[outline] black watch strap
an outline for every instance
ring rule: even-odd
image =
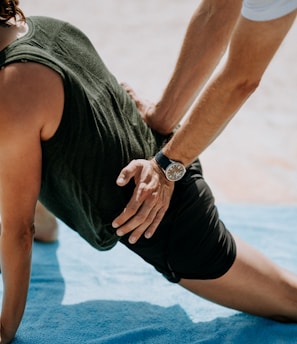
[[[167,167],[171,164],[171,160],[165,156],[162,152],[163,151],[159,151],[155,156],[155,159],[159,166],[165,171]]]
[[[180,162],[171,160],[162,153],[164,152],[160,151],[155,155],[155,160],[159,166],[163,171],[165,175],[168,180],[174,182],[180,180],[185,175],[186,171],[186,169],[184,165]]]

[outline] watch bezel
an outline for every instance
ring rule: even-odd
[[[174,182],[179,180],[182,179],[186,172],[186,168],[181,162],[172,160],[167,157],[162,151],[159,151],[155,156],[154,158],[157,164],[164,174],[166,178],[170,181]],[[172,177],[172,172],[171,172],[177,165],[180,170],[182,170],[178,173],[177,177]]]
[[[170,160],[170,164],[167,166],[165,170],[163,170],[167,179],[170,181],[174,182],[178,181],[182,179],[186,172],[186,168],[185,167],[182,163],[175,161],[173,161],[169,159]],[[175,174],[178,172],[173,172],[171,171],[177,167],[179,169],[180,169],[177,176],[176,177],[172,177],[172,173],[176,173]]]

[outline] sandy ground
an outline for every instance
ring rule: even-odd
[[[266,72],[259,88],[243,107],[221,136],[202,154],[201,159],[203,163],[205,176],[213,190],[218,202],[285,204],[297,204],[297,140],[296,136],[297,126],[297,70],[296,66],[297,56],[297,21],[295,23]],[[57,17],[71,22],[81,28],[91,39],[105,62],[120,81],[126,81],[148,98],[154,101],[160,96],[173,69],[183,36],[190,17],[197,5],[197,0],[99,0],[87,2],[69,0],[33,1],[20,0],[26,15],[44,15]]]

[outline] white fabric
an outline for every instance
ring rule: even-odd
[[[278,18],[290,13],[296,9],[297,9],[297,0],[244,0],[242,10],[242,16],[248,19],[255,21],[266,21]]]

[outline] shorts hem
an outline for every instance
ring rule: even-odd
[[[181,279],[202,280],[210,280],[219,278],[226,274],[234,264],[236,257],[236,250],[234,247],[234,253],[227,264],[218,272],[204,274],[198,273],[181,273],[174,271],[171,268],[169,264],[168,264],[170,268],[170,272],[166,273],[163,272],[157,269],[169,282],[174,283],[179,283]]]

